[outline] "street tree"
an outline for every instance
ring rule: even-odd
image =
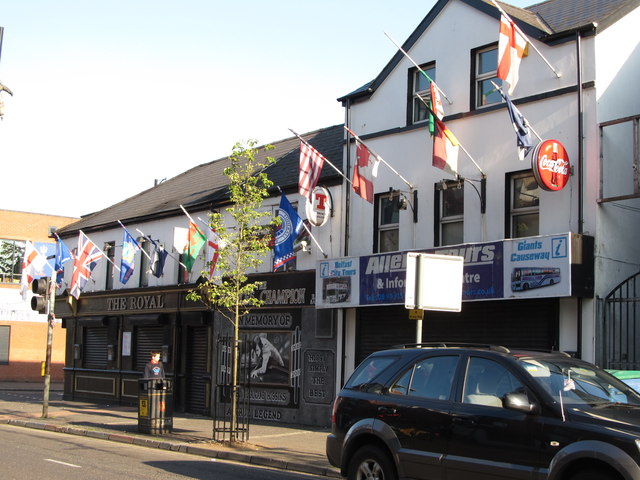
[[[202,301],[214,308],[230,322],[233,328],[233,338],[231,384],[230,442],[238,441],[238,383],[240,338],[239,333],[240,319],[254,308],[261,306],[263,302],[253,294],[261,282],[248,282],[248,274],[257,270],[264,261],[267,253],[269,252],[274,230],[280,220],[269,211],[262,208],[263,200],[269,196],[268,189],[274,185],[264,170],[276,160],[268,156],[260,158],[260,151],[255,140],[250,140],[244,143],[236,143],[230,156],[231,165],[224,170],[224,174],[229,178],[229,197],[230,205],[223,211],[212,212],[209,217],[209,226],[218,235],[219,254],[213,276],[200,284],[188,294],[188,299]],[[203,274],[204,278],[209,276],[209,263]],[[264,152],[271,150],[272,146],[268,145],[262,148]]]

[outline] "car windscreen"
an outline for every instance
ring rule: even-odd
[[[621,404],[640,405],[640,395],[624,383],[607,372],[593,365],[567,357],[566,359],[524,358],[519,361],[524,370],[556,400],[566,406],[589,407],[597,407],[609,404]]]
[[[363,386],[375,383],[375,379],[387,368],[397,360],[397,356],[370,356],[363,361],[357,368],[346,383],[344,388],[355,389],[361,389]]]

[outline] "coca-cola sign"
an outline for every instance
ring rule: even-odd
[[[539,186],[545,190],[556,191],[563,189],[568,182],[571,173],[571,169],[568,154],[562,144],[556,140],[545,140],[537,145],[533,151],[532,160],[532,166],[535,177]]]

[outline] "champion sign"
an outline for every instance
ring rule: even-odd
[[[533,151],[532,160],[532,166],[535,178],[539,186],[545,190],[556,191],[563,189],[568,182],[571,170],[568,155],[563,145],[559,142],[555,140],[547,140],[538,144]]]

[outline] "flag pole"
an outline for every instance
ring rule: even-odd
[[[133,238],[137,245],[139,250],[150,260],[151,260],[151,258],[149,254],[143,249],[137,241],[130,233],[128,230],[119,219],[117,221],[124,230],[129,234],[131,238]]]
[[[413,185],[407,180],[393,167],[388,163],[378,154],[372,149],[368,146],[351,130],[348,127],[344,126],[345,130],[370,151],[377,159],[383,163],[404,182],[408,186],[410,190],[413,190]]]
[[[535,135],[542,143],[543,139],[542,138],[530,124],[527,120],[526,125]],[[492,85],[494,86],[496,90],[500,93],[505,100],[506,102],[506,97],[504,93],[500,87],[495,83],[491,80]]]
[[[324,156],[323,156],[326,162],[333,168],[344,178],[352,185],[353,185],[352,181],[332,163]],[[288,129],[304,143],[311,148],[312,148],[316,149],[303,138],[300,135],[290,128]]]
[[[520,28],[510,17],[498,4],[496,0],[492,0],[493,5],[497,8],[502,15],[515,27],[519,34],[525,38],[527,42],[553,72],[557,78],[561,78],[561,76],[544,56],[532,42],[530,42],[527,36]]]
[[[485,173],[479,165],[469,153],[459,140],[458,141],[458,145],[473,163],[479,171],[480,172],[482,176],[483,176],[487,175]],[[425,100],[421,98],[422,101],[431,114],[435,117],[438,118],[434,111],[431,108]]]
[[[165,248],[165,251],[169,257],[170,257],[176,261],[179,264],[186,269],[187,267],[178,259],[167,250]],[[140,229],[136,228],[136,231],[142,235],[144,237],[148,237]]]
[[[313,241],[325,258],[328,258],[327,254],[324,251],[312,233],[303,221],[302,220],[302,225],[305,229]],[[280,186],[278,185],[277,187],[279,192],[283,195],[285,194],[282,191]]]
[[[118,271],[122,271],[121,270],[104,252],[104,251],[99,249],[99,250],[101,254],[108,262],[112,264],[112,266],[118,270]],[[81,233],[91,241],[87,235],[81,230],[78,231]]]
[[[383,32],[389,39],[413,64],[428,81],[434,84],[435,88],[442,94],[451,106],[452,102],[447,96],[440,88],[417,63],[413,60],[403,48],[396,42],[395,42],[387,32]]]

